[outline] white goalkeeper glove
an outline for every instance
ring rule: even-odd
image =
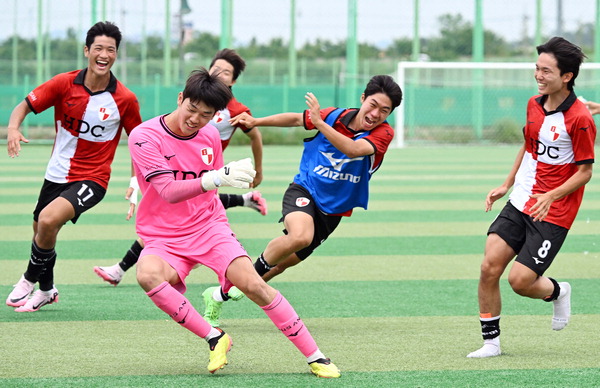
[[[202,175],[201,182],[202,188],[206,191],[213,190],[221,186],[228,186],[236,188],[248,189],[256,174],[250,158],[246,158],[238,161],[231,162],[218,170],[212,170],[207,172]]]

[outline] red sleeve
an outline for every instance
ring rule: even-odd
[[[575,161],[578,165],[581,162],[587,163],[594,162],[595,157],[594,152],[594,146],[596,135],[596,128],[594,122],[592,121],[584,124],[580,124],[580,127],[576,130],[572,139],[575,156]],[[585,130],[582,128],[588,128]]]
[[[30,92],[26,98],[27,103],[34,113],[38,114],[55,105],[60,101],[63,92],[71,82],[71,78],[67,76],[67,73],[57,75],[51,79],[40,85]]]
[[[310,110],[308,109],[303,112],[304,129],[308,130],[312,130],[316,129],[316,128],[312,122],[310,116]],[[337,109],[334,107],[331,107],[320,110],[320,114],[322,119],[325,120],[328,115],[334,110]]]
[[[584,104],[577,100],[570,110],[577,110],[572,113],[577,115],[577,119],[571,128],[571,132],[570,134],[573,148],[574,156],[576,164],[589,163],[594,163],[594,145],[597,131],[594,120]]]
[[[142,121],[140,113],[139,101],[135,97],[129,105],[127,110],[122,118],[122,125],[128,135],[135,127],[137,127]]]
[[[382,156],[387,150],[394,136],[394,130],[386,121],[371,131],[371,133],[363,138],[373,144],[376,151],[376,155],[380,154]]]
[[[250,114],[251,116],[251,112],[249,108],[240,102],[234,97],[228,104],[227,107],[230,113],[230,117],[233,118],[244,112]],[[248,132],[253,128],[248,128],[241,124],[237,124],[235,128],[240,128],[244,132]]]
[[[140,111],[139,103],[136,95],[119,82],[117,88],[122,88],[119,92],[114,94],[113,97],[117,100],[116,102],[120,109],[124,109],[120,112],[121,118],[121,127],[123,127],[128,134],[142,122]]]

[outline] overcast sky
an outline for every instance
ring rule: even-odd
[[[358,0],[358,41],[384,45],[398,38],[412,38],[414,25],[414,0]],[[290,0],[234,0],[233,25],[234,42],[245,43],[254,37],[262,43],[281,36],[287,42],[289,37]],[[348,0],[296,0],[297,23],[296,42],[299,47],[307,41],[313,42],[319,38],[337,42],[345,39],[347,32],[347,12]],[[96,0],[99,19],[102,14],[102,3],[106,4],[106,19],[116,22],[128,38],[132,39],[141,36],[144,19],[147,33],[162,35],[165,28],[165,0]],[[525,30],[529,36],[534,36],[536,0],[482,0],[484,26],[511,42],[520,39]],[[91,24],[91,0],[42,0],[44,11],[43,30],[60,37],[70,27],[82,32],[82,37]],[[37,35],[37,10],[38,0],[1,0],[3,5],[0,15],[0,39],[3,40],[12,35],[15,27],[19,35],[31,38]],[[472,22],[475,14],[475,0],[420,0],[420,35],[424,37],[437,36],[439,28],[438,17],[443,14],[461,14],[463,18]],[[192,12],[184,20],[192,23],[195,30],[220,34],[221,0],[187,0]],[[563,30],[575,30],[580,23],[594,23],[596,0],[563,0]],[[557,7],[559,0],[542,0],[543,35],[553,35],[557,29]],[[180,0],[170,0],[172,14],[178,13]],[[145,18],[142,11],[144,2],[147,10]]]

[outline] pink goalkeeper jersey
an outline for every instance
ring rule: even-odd
[[[531,212],[530,208],[536,203],[536,199],[529,198],[531,194],[541,194],[552,190],[561,185],[577,172],[579,164],[594,163],[594,147],[596,128],[592,117],[586,106],[572,93],[554,112],[546,112],[543,108],[544,96],[535,96],[529,100],[527,110],[527,124],[523,130],[526,143],[526,150],[515,178],[514,188],[508,200],[520,211],[529,215]],[[572,193],[552,203],[550,210],[544,221],[569,229],[575,219],[583,197],[584,185]]]
[[[164,116],[159,116],[141,124],[130,133],[128,144],[136,175],[143,197],[139,205],[136,222],[136,232],[147,243],[157,239],[184,242],[189,235],[201,233],[215,222],[227,222],[226,214],[216,190],[209,191],[187,200],[177,203],[169,203],[162,198],[149,181],[154,176],[161,174],[171,174],[178,180],[199,178],[204,172],[221,168],[223,164],[222,153],[218,129],[209,124],[190,137],[183,137],[175,134],[165,125]]]

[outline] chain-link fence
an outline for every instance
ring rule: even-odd
[[[298,60],[296,79],[291,80],[289,72],[289,64],[288,60],[258,59],[248,61],[246,69],[232,89],[237,99],[250,107],[253,114],[258,117],[289,111],[301,111],[307,108],[303,99],[307,91],[311,91],[318,97],[322,107],[347,105],[345,100],[347,84],[344,59],[318,60],[312,61]],[[120,57],[113,68],[114,75],[138,96],[142,117],[145,120],[172,110],[183,83],[189,72],[200,67],[208,67],[212,57],[207,56],[185,61],[183,68],[176,66],[177,60],[173,61],[173,77],[177,85],[173,86],[164,86],[162,76],[163,61],[159,60],[148,60],[147,78],[141,78],[140,62]],[[14,84],[8,71],[10,65],[0,61],[0,68],[5,70],[0,72],[0,138],[5,139],[4,133],[1,128],[7,124],[12,110],[36,85],[36,61],[20,61],[18,83]],[[379,74],[395,75],[397,60],[365,60],[360,62],[357,84],[355,107],[360,106],[360,96],[366,84],[372,75]],[[28,115],[23,125],[24,132],[33,139],[52,139],[54,135],[53,125],[53,110],[49,109],[37,115]],[[75,69],[76,61],[53,60],[45,66],[45,80],[53,75]],[[278,141],[276,136],[267,136],[267,140]],[[392,124],[395,117],[390,117]]]
[[[405,94],[405,100],[396,113],[397,145],[412,144],[484,144],[510,143],[523,142],[522,129],[525,123],[526,108],[528,99],[537,93],[537,86],[534,77],[535,63],[475,63],[471,62],[459,63],[406,62],[399,64],[397,78]],[[576,94],[589,100],[599,101],[600,97],[600,63],[584,63],[575,84]]]
[[[388,120],[396,129],[395,146],[423,144],[489,144],[520,142],[527,100],[538,91],[533,77],[534,63],[462,63],[400,62],[384,59],[361,61],[359,69],[355,107],[360,104],[360,95],[371,76],[377,74],[390,74],[401,84],[404,94],[403,103]],[[298,72],[295,80],[290,80],[288,60],[259,59],[248,61],[246,70],[233,88],[237,99],[249,106],[255,116],[259,117],[287,111],[301,111],[305,109],[304,95],[308,90],[316,94],[322,106],[346,106],[345,98],[347,85],[344,60],[299,61]],[[162,61],[150,62],[150,68],[157,71],[146,79],[140,79],[139,63],[120,59],[113,69],[118,79],[123,80],[122,74],[127,74],[126,85],[138,95],[143,120],[172,110],[181,86],[163,86],[160,70]],[[6,138],[2,127],[7,123],[12,109],[35,86],[35,65],[24,63],[20,70],[21,82],[16,85],[6,82],[0,85],[0,139]],[[600,64],[585,63],[576,81],[576,94],[589,100],[600,101]],[[25,133],[33,139],[52,139],[54,135],[53,122],[53,110],[50,109],[38,115],[28,115],[23,127]],[[207,57],[185,62],[185,73],[202,66],[208,67],[211,58]],[[72,70],[75,62],[56,61],[48,66],[53,73]],[[265,141],[276,143],[286,142],[286,136],[276,135],[279,131],[265,129]],[[237,140],[245,142],[244,136]],[[290,142],[297,141],[295,136]]]

